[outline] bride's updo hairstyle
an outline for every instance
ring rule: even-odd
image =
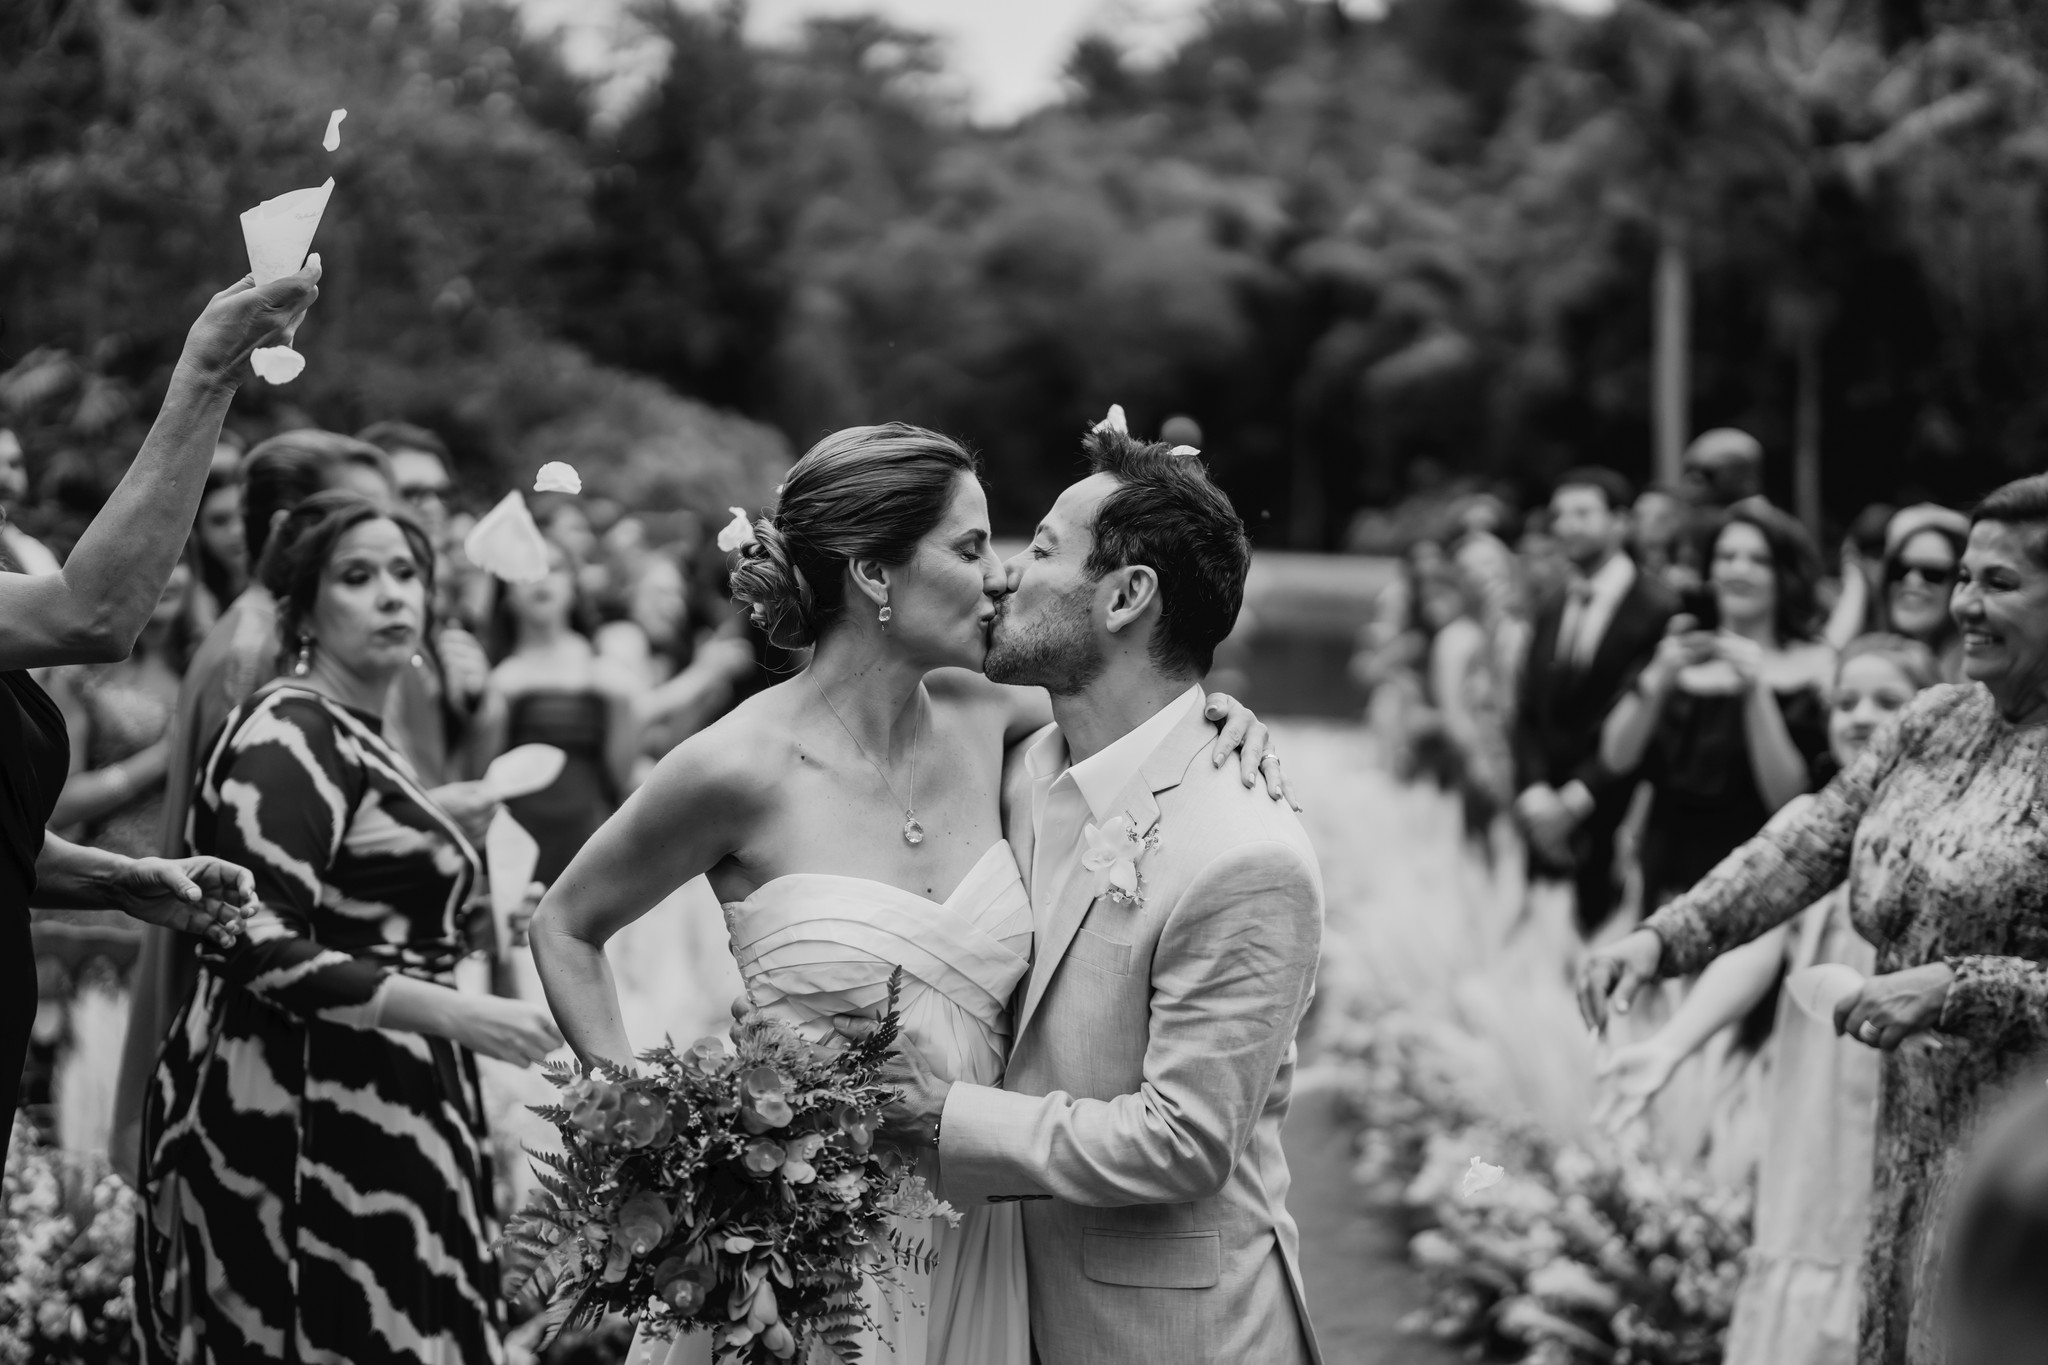
[[[979,476],[976,458],[947,435],[900,423],[845,428],[818,441],[788,472],[776,509],[753,522],[755,541],[742,547],[731,577],[731,594],[780,647],[799,648],[813,644],[844,611],[848,562],[864,559],[894,567],[910,561],[920,541],[938,527],[962,474]]]

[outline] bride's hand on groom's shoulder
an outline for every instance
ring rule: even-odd
[[[883,1108],[884,1125],[897,1136],[923,1147],[933,1142],[953,1083],[936,1074],[915,1042],[900,1032],[876,1080],[897,1092],[898,1099]],[[874,1020],[858,1016],[834,1016],[834,1028],[845,1037],[856,1041],[878,1026]]]
[[[1275,800],[1286,800],[1297,813],[1302,808],[1293,796],[1282,769],[1280,757],[1273,747],[1269,728],[1247,707],[1229,694],[1218,692],[1208,695],[1204,711],[1205,717],[1219,726],[1219,733],[1212,750],[1212,760],[1217,767],[1223,766],[1235,753],[1238,757],[1243,784],[1249,790],[1263,778],[1269,796]]]

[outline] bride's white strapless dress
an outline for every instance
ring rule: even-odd
[[[724,908],[733,952],[754,1005],[815,1041],[832,1034],[834,1015],[879,1015],[894,967],[905,970],[899,1009],[902,1028],[938,1072],[949,1079],[993,1086],[1000,1081],[1009,1045],[1011,993],[1029,968],[1033,929],[1031,905],[1009,844],[1005,840],[989,849],[943,904],[870,879],[814,873],[784,875]],[[908,1294],[867,1290],[869,1312],[880,1329],[861,1340],[864,1365],[1030,1365],[1026,1268],[1019,1205],[1007,1203],[963,1209],[957,1228],[935,1219],[903,1230],[938,1253],[930,1277],[898,1268]],[[670,1343],[642,1337],[629,1354],[630,1365],[690,1365],[710,1359],[709,1337],[699,1332]],[[936,1158],[928,1153],[920,1169],[937,1191]]]

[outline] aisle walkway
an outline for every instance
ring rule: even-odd
[[[1358,728],[1326,722],[1281,720],[1274,725],[1277,741],[1321,861],[1330,909],[1319,1013],[1348,993],[1385,991],[1392,982],[1425,974],[1404,934],[1387,934],[1379,918],[1391,904],[1448,905],[1471,899],[1471,888],[1455,884],[1457,869],[1433,856],[1432,829],[1418,825],[1399,792],[1374,766],[1369,744]],[[1423,1278],[1409,1265],[1396,1211],[1369,1205],[1352,1179],[1352,1130],[1342,1121],[1315,1065],[1315,1040],[1305,1040],[1304,1066],[1284,1137],[1294,1182],[1288,1203],[1302,1233],[1305,1288],[1327,1365],[1453,1365],[1464,1357],[1437,1340],[1401,1333],[1398,1321],[1427,1302]]]
[[[1328,1365],[1453,1365],[1464,1357],[1436,1340],[1402,1334],[1397,1325],[1402,1316],[1425,1304],[1423,1278],[1408,1265],[1403,1238],[1389,1211],[1369,1207],[1351,1178],[1351,1131],[1338,1120],[1329,1090],[1319,1087],[1312,1069],[1303,1074],[1284,1137],[1294,1183],[1288,1202],[1302,1234],[1303,1269],[1311,1315]]]

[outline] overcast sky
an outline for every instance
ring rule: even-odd
[[[749,20],[755,34],[774,40],[795,33],[807,16],[879,12],[908,26],[940,35],[947,47],[948,64],[975,118],[987,122],[1006,122],[1052,101],[1060,92],[1061,69],[1076,40],[1089,31],[1110,31],[1140,56],[1169,49],[1192,25],[1205,0],[751,0]],[[665,54],[623,15],[624,0],[518,0],[537,29],[563,31],[571,61],[583,70],[611,78],[610,104],[660,72]],[[1360,15],[1379,12],[1385,0],[1344,0],[1348,8]],[[1612,0],[1551,0],[1572,9],[1604,9]],[[679,0],[708,7],[709,0]]]
[[[805,18],[815,15],[881,13],[908,26],[939,35],[946,44],[949,65],[976,118],[992,122],[1008,121],[1052,100],[1059,94],[1061,69],[1076,39],[1094,29],[1110,30],[1138,51],[1164,49],[1187,29],[1203,0],[751,0],[749,25],[757,35],[773,40],[795,33]],[[571,60],[583,70],[618,76],[624,89],[660,70],[663,55],[656,46],[636,41],[637,27],[624,18],[621,0],[519,0],[536,29],[563,31]]]

